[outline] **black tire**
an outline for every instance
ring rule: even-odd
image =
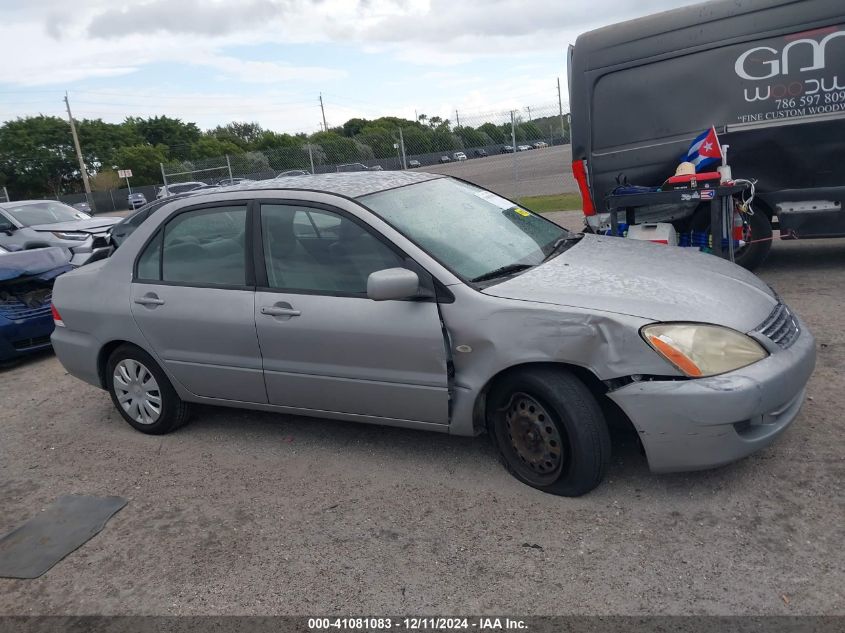
[[[597,401],[584,384],[568,370],[555,368],[537,368],[513,372],[503,377],[492,387],[487,399],[487,419],[488,431],[507,470],[523,483],[543,491],[562,496],[580,496],[594,489],[602,480],[610,460],[611,446],[607,424]],[[560,448],[555,456],[555,442]]]
[[[750,243],[735,252],[735,263],[749,270],[753,271],[763,263],[771,249],[772,237],[772,226],[765,212],[760,205],[757,205],[753,215],[745,215],[750,231]],[[709,233],[710,227],[710,214],[709,205],[704,205],[697,210],[691,227],[693,231]]]
[[[133,428],[146,434],[157,435],[165,434],[182,426],[187,422],[189,415],[189,405],[180,399],[166,375],[153,358],[146,352],[136,346],[129,344],[124,344],[114,350],[108,359],[106,379],[108,389],[115,407],[122,416]],[[141,364],[153,377],[158,387],[157,392],[160,399],[160,412],[154,421],[147,423],[140,422],[132,417],[120,401],[115,385],[115,374],[117,366],[126,360]]]

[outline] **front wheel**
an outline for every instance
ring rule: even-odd
[[[603,479],[610,457],[610,440],[607,425],[598,403],[584,384],[570,372],[561,369],[543,368],[515,372],[501,379],[492,389],[488,399],[488,431],[498,450],[505,467],[519,480],[542,491],[564,496],[580,496],[594,489]]]

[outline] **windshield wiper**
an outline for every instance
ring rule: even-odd
[[[545,257],[543,261],[546,261],[556,254],[562,246],[573,244],[583,238],[584,234],[582,233],[576,233],[572,234],[569,234],[562,237],[555,241],[550,251]]]
[[[469,280],[472,282],[478,282],[490,280],[528,269],[533,267],[534,265],[530,264],[526,264],[510,264],[493,270],[471,279]]]

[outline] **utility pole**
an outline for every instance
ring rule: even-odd
[[[530,106],[527,106],[527,110],[528,114],[529,122],[532,122],[531,111],[531,110]]]
[[[517,181],[518,183],[517,162],[517,150],[515,128],[515,121],[514,110],[510,111],[511,122],[512,150],[513,154],[512,158],[513,174],[513,183],[514,187],[513,192],[513,196],[519,203]]]
[[[325,114],[324,106],[321,93],[320,92],[319,101],[320,105],[322,114],[323,126],[324,131],[328,131]]]
[[[402,168],[406,170],[407,168],[407,162],[406,153],[403,135],[402,129],[403,128],[399,127],[399,135],[401,152],[402,164]]]
[[[559,112],[561,124],[562,140],[563,142],[566,137],[566,133],[565,129],[561,95],[560,80],[558,76],[557,81],[557,87],[559,102]]]
[[[75,149],[77,156],[87,198],[90,198],[91,190],[87,172],[76,129],[74,120],[72,115],[67,93],[65,94],[64,100],[66,104]]]
[[[460,120],[458,111],[456,108],[456,126],[459,127],[460,127]]]

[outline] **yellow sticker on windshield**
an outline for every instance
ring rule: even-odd
[[[524,217],[529,217],[530,213],[527,211],[518,207],[514,208],[515,213],[516,213]]]

